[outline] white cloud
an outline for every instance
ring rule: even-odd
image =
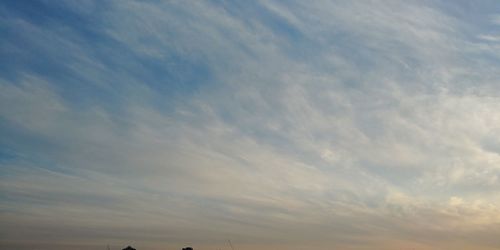
[[[446,239],[481,232],[487,239],[494,239],[498,221],[498,156],[499,105],[496,69],[481,55],[485,48],[471,42],[461,32],[461,21],[432,6],[421,6],[421,2],[324,2],[283,4],[275,2],[251,3],[270,13],[257,19],[250,8],[207,3],[173,2],[159,4],[119,1],[102,14],[102,32],[139,58],[176,63],[173,57],[206,65],[214,77],[174,103],[156,90],[153,83],[141,82],[140,74],[147,67],[130,59],[119,71],[104,62],[74,37],[57,36],[57,46],[75,49],[67,64],[82,80],[113,91],[115,82],[124,80],[124,87],[117,90],[119,112],[90,99],[80,104],[64,95],[62,89],[74,90],[63,82],[34,75],[0,82],[0,109],[2,134],[12,132],[2,143],[24,157],[2,164],[2,195],[8,198],[2,205],[2,221],[13,227],[1,229],[13,241],[27,239],[70,242],[89,238],[104,243],[92,230],[121,242],[131,236],[141,242],[151,240],[151,249],[164,243],[163,236],[176,243],[189,240],[206,247],[229,238],[243,242],[243,248],[262,242],[283,247],[315,245],[320,248],[387,249],[410,245],[430,249],[451,248]],[[39,26],[33,36],[52,37],[46,34],[61,34]],[[484,246],[478,240],[466,238],[464,246]],[[132,232],[109,233],[129,227]],[[49,42],[44,42],[49,51],[53,49]],[[55,230],[43,235],[44,228]],[[80,9],[88,14],[87,6]]]

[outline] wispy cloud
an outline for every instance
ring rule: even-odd
[[[133,1],[37,2],[31,4],[8,2],[2,3],[0,24],[6,35],[1,41],[0,120],[0,222],[0,244],[7,247],[90,248],[101,249],[104,244],[123,245],[131,241],[149,250],[192,244],[205,249],[221,247],[229,237],[243,249],[307,249],[397,249],[408,246],[423,249],[492,249],[499,246],[498,233],[500,157],[498,75],[498,52],[494,51],[495,34],[446,10],[447,5],[417,2],[356,2],[348,1],[286,2],[137,2]],[[482,13],[486,23],[497,13]],[[456,2],[455,9],[465,7]]]

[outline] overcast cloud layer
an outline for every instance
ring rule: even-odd
[[[229,249],[228,238],[238,250],[351,249],[500,249],[500,56],[500,5],[495,1],[93,1],[4,1],[0,3],[0,226],[0,247],[7,249],[104,249],[108,243],[115,250],[131,243],[140,250],[175,249],[191,244],[196,249]]]

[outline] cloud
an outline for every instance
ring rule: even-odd
[[[7,67],[0,80],[0,162],[1,196],[2,245],[18,248],[39,244],[44,248],[65,247],[77,249],[89,243],[98,244],[126,245],[130,240],[149,250],[192,243],[204,248],[220,247],[229,237],[243,249],[337,248],[348,249],[395,249],[408,246],[424,249],[445,249],[459,246],[465,249],[486,249],[498,246],[498,160],[498,79],[494,49],[482,30],[470,30],[470,26],[437,5],[397,1],[357,3],[347,1],[303,3],[259,2],[246,3],[212,2],[176,2],[160,3],[127,1],[100,3],[89,1],[84,3],[41,3],[35,16],[28,7],[3,3],[1,24],[9,31],[0,53],[17,58],[14,64],[1,60]]]

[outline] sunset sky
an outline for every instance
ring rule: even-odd
[[[0,249],[29,250],[106,250],[106,245],[115,250],[131,245],[140,250],[177,250],[190,245],[196,250],[231,250],[228,239],[237,250],[303,250],[500,249],[500,3],[495,0],[417,1],[365,0],[355,1],[233,0],[139,1],[117,0],[1,0],[0,5]]]

